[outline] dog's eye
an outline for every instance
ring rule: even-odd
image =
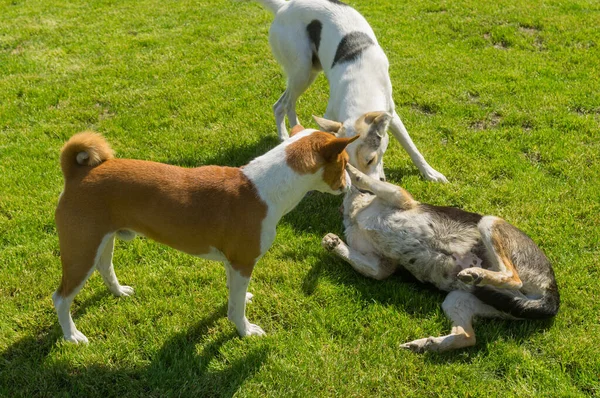
[[[375,161],[376,157],[372,157],[367,163],[367,166],[369,166]]]

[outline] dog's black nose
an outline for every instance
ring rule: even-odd
[[[384,177],[380,177],[380,181],[385,182],[386,180],[386,178]]]

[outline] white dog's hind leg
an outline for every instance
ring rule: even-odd
[[[106,285],[115,296],[130,296],[134,294],[134,290],[131,286],[120,285],[114,271],[114,266],[112,262],[114,246],[114,236],[108,238],[103,251],[98,260],[96,267]]]
[[[452,322],[452,330],[450,334],[438,337],[432,337],[415,340],[401,345],[400,347],[409,349],[415,352],[422,352],[426,351],[441,352],[467,347],[475,345],[476,340],[472,322],[474,316],[490,317],[501,316],[502,313],[490,306],[483,303],[469,292],[461,291],[452,291],[447,296],[442,305],[443,310]]]
[[[269,40],[273,55],[282,67],[287,78],[286,90],[274,105],[273,109],[278,129],[279,138],[283,141],[289,137],[285,122],[285,117],[287,113],[291,128],[299,123],[295,108],[297,99],[312,83],[320,71],[313,68],[313,53],[305,25],[301,24],[290,24],[286,22],[280,22],[276,17],[269,31]]]
[[[363,275],[378,280],[384,279],[391,275],[396,269],[398,267],[381,260],[378,256],[364,254],[352,249],[347,245],[335,234],[329,233],[322,240],[322,246],[327,250],[332,252],[347,262],[357,271]]]
[[[392,120],[389,127],[392,133],[407,152],[416,166],[427,180],[439,182],[448,182],[446,177],[431,167],[427,162],[419,151],[409,135],[398,114],[394,111]]]
[[[248,299],[247,294],[247,289],[250,279],[231,267],[231,265],[226,262],[224,267],[229,268],[228,272],[229,289],[228,312],[228,319],[234,323],[238,332],[242,337],[254,335],[264,336],[265,333],[258,325],[252,324],[248,321],[245,315],[245,311],[246,303]]]

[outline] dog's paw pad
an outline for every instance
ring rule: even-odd
[[[457,276],[459,280],[466,284],[475,285],[476,285],[482,281],[483,277],[483,276],[479,274],[478,270],[470,268],[471,269],[466,269],[459,272]]]
[[[436,351],[438,346],[437,338],[432,337],[425,338],[416,340],[400,345],[400,348],[407,349],[412,351],[416,353],[423,353],[427,351]]]
[[[326,250],[330,251],[334,250],[337,246],[339,246],[342,241],[341,240],[337,235],[330,233],[323,238],[321,243],[323,248]]]

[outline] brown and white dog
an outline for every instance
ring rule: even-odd
[[[550,262],[539,248],[526,234],[500,218],[467,212],[458,208],[435,206],[418,202],[403,188],[371,178],[348,164],[353,186],[344,199],[344,219],[346,243],[334,234],[325,235],[322,242],[324,248],[336,254],[363,275],[377,279],[386,278],[401,266],[421,281],[431,283],[441,290],[449,292],[441,307],[453,323],[451,335],[423,338],[401,345],[415,351],[444,351],[475,345],[475,336],[472,324],[473,316],[519,319],[549,318],[557,313],[559,306],[559,293]]]
[[[55,216],[59,238],[62,267],[62,281],[52,298],[65,339],[72,342],[88,342],[87,338],[75,327],[70,312],[72,301],[96,267],[113,295],[128,296],[134,293],[132,287],[120,285],[115,274],[112,262],[115,235],[127,239],[139,234],[195,256],[224,262],[229,290],[228,316],[241,336],[263,335],[264,331],[258,326],[250,323],[245,316],[245,302],[252,297],[247,288],[254,265],[274,242],[278,220],[298,204],[308,191],[314,190],[334,194],[346,192],[351,184],[345,168],[348,158],[345,148],[353,139],[337,138],[333,135],[296,126],[293,137],[241,168],[213,166],[205,166],[191,169],[147,161],[114,158],[111,148],[102,136],[89,132],[77,133],[66,143],[61,152],[61,165],[65,180],[64,190],[60,196]]]

